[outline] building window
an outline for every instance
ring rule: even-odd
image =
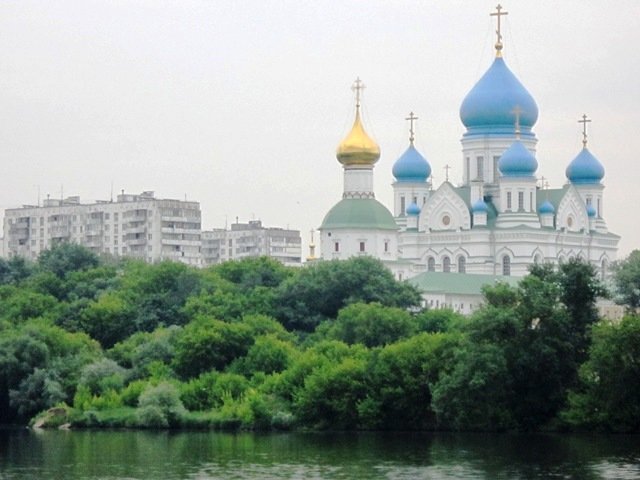
[[[507,192],[507,203],[506,208],[507,210],[511,210],[512,206],[512,196],[511,192]]]
[[[501,156],[493,156],[493,182],[496,183],[499,177],[499,172],[498,165],[500,157]]]
[[[504,255],[502,259],[502,274],[505,276],[510,276],[511,272],[511,260],[509,256],[508,255]]]
[[[339,252],[340,250],[339,246],[339,242],[335,242],[334,245],[334,250],[335,252]]]
[[[389,249],[389,243],[390,242],[386,241],[384,243],[384,252],[387,253],[388,253]]]
[[[444,256],[446,257],[443,257],[443,272],[448,273],[451,271],[451,262],[449,257],[448,256]]]
[[[597,201],[597,215],[599,219],[601,216],[601,205],[600,198],[598,198]]]
[[[406,197],[402,196],[400,198],[400,215],[405,215],[406,211],[406,203],[405,198]]]
[[[466,258],[462,255],[458,257],[458,272],[461,273],[466,273]]]
[[[482,156],[478,156],[476,160],[477,160],[477,179],[479,180],[483,180],[484,178],[484,157]]]
[[[427,270],[431,272],[434,272],[435,270],[435,261],[434,257],[428,257],[427,262]]]
[[[361,241],[360,243],[359,241],[359,251],[361,252],[365,252],[365,242]]]
[[[468,183],[471,179],[470,164],[470,159],[471,158],[467,157],[465,159],[465,170],[466,180]]]
[[[530,192],[530,198],[529,211],[533,211],[534,209],[533,192]]]
[[[524,209],[524,192],[518,192],[518,211],[523,211]]]
[[[606,279],[607,271],[607,264],[606,260],[602,260],[601,267],[601,279],[604,280]]]

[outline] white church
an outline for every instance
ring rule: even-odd
[[[539,184],[536,174],[538,163],[535,157],[537,139],[533,129],[539,116],[535,100],[510,70],[502,57],[500,15],[506,14],[497,8],[498,23],[496,53],[493,63],[462,101],[460,117],[465,129],[461,139],[463,176],[459,186],[446,181],[436,188],[430,180],[431,166],[413,145],[413,113],[409,118],[411,122],[409,147],[393,165],[394,206],[392,211],[376,200],[373,188],[373,169],[380,156],[380,148],[364,129],[360,112],[360,93],[363,86],[359,78],[354,85],[356,96],[355,119],[352,129],[337,148],[337,158],[344,168],[344,197],[327,213],[320,227],[320,258],[329,260],[368,255],[381,259],[399,279],[422,277],[427,285],[430,274],[434,279],[446,272],[459,279],[456,283],[486,283],[489,279],[525,276],[531,264],[547,262],[557,263],[575,257],[591,262],[604,278],[611,262],[615,260],[620,237],[608,231],[604,216],[604,167],[587,147],[587,116],[583,117],[583,144],[573,161],[567,162],[565,186],[553,189]],[[441,280],[433,280],[431,284],[443,284]],[[449,301],[443,296],[441,301],[449,306]]]

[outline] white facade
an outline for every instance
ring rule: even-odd
[[[202,256],[204,265],[217,264],[229,260],[235,260],[249,257],[266,256],[273,258],[288,266],[301,266],[302,251],[300,231],[273,227],[264,227],[261,221],[255,220],[244,224],[238,223],[232,224],[230,229],[216,229],[202,232]]]
[[[79,197],[72,197],[62,200],[46,199],[43,206],[28,206],[5,210],[3,247],[5,257],[21,256],[35,260],[41,252],[63,242],[72,242],[86,247],[96,253],[135,257],[149,262],[172,260],[192,265],[201,265],[201,215],[199,203],[169,199],[156,199],[152,191],[136,195],[123,193],[114,201],[103,201],[91,204],[81,204]]]

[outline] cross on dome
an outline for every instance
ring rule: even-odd
[[[413,114],[415,113],[411,112],[410,111],[409,117],[405,118],[406,121],[407,119],[410,123],[410,135],[409,139],[411,144],[413,145],[415,137],[414,136],[414,121],[418,119],[419,118]]]
[[[583,138],[582,143],[583,141],[583,147],[586,148],[587,144],[587,123],[590,123],[591,121],[587,116],[586,114],[583,114],[582,119],[577,122],[583,124],[583,130],[582,135],[583,133]]]
[[[447,163],[444,168],[446,176],[445,181],[448,182],[449,180],[449,171],[451,168]]]
[[[497,28],[496,32],[497,36],[497,40],[495,45],[496,51],[496,56],[501,57],[501,51],[503,47],[502,43],[501,24],[501,17],[508,15],[508,12],[502,12],[502,7],[499,3],[496,7],[496,13],[490,13],[490,16],[497,16]]]
[[[364,84],[360,79],[358,76],[357,78],[354,82],[351,88],[356,94],[356,108],[360,108],[360,101],[361,91],[365,89],[365,85]]]

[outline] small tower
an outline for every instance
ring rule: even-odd
[[[414,146],[415,135],[414,128],[414,122],[418,119],[412,111],[406,119],[410,122],[409,135],[409,146],[393,165],[392,172],[396,181],[392,184],[394,192],[394,216],[397,218],[405,216],[408,206],[414,202],[420,210],[426,202],[429,196],[429,186],[428,179],[431,174],[431,167],[425,158]]]
[[[537,181],[535,175],[539,163],[521,141],[519,120],[520,116],[520,109],[517,105],[513,112],[516,118],[515,125],[515,131],[516,139],[500,158],[498,164],[500,174],[499,183],[499,197],[498,208],[499,214],[496,227],[510,227],[524,225],[540,227],[539,218],[536,212]]]
[[[566,170],[566,177],[579,193],[584,202],[587,207],[592,206],[594,211],[589,223],[595,226],[591,229],[606,233],[607,231],[606,223],[603,218],[603,193],[604,187],[601,182],[605,172],[604,168],[597,158],[587,149],[587,124],[591,122],[585,113],[577,123],[582,123],[583,147],[581,151],[572,161],[568,166]]]

